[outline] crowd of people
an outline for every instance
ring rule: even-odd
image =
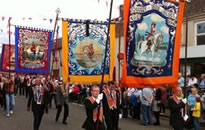
[[[14,113],[15,97],[16,95],[23,96],[28,99],[27,108],[28,111],[32,110],[34,119],[33,126],[34,130],[39,130],[42,118],[45,112],[47,113],[52,106],[53,102],[56,109],[56,116],[55,120],[57,123],[62,110],[64,107],[64,111],[62,123],[66,125],[69,114],[69,102],[73,102],[80,103],[85,105],[87,118],[81,127],[87,130],[97,130],[95,129],[104,130],[119,130],[119,119],[124,118],[132,118],[140,121],[142,125],[146,126],[149,125],[160,125],[160,115],[166,115],[169,107],[171,113],[170,116],[170,124],[174,129],[179,130],[183,129],[185,127],[193,128],[196,130],[200,130],[200,118],[205,120],[205,95],[204,91],[205,85],[205,75],[201,80],[196,82],[194,78],[189,90],[187,92],[189,97],[185,98],[182,92],[181,81],[181,76],[179,79],[179,83],[173,90],[169,87],[165,87],[153,88],[149,86],[145,88],[120,88],[118,83],[110,82],[102,85],[92,84],[82,85],[77,83],[71,84],[66,84],[59,78],[57,79],[50,76],[36,75],[25,75],[21,74],[11,75],[0,75],[0,105],[5,111],[8,118]],[[182,110],[187,103],[187,112]],[[152,119],[152,114],[154,114],[155,120]],[[186,120],[185,115],[189,115]]]

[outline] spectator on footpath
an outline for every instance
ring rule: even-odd
[[[188,86],[191,87],[193,85],[198,83],[198,82],[197,78],[193,75],[189,76],[188,82]]]
[[[141,98],[142,110],[143,121],[142,125],[146,126],[146,125],[150,124],[148,125],[152,125],[152,106],[153,96],[153,92],[152,88],[145,88],[142,90],[142,94],[140,100]]]
[[[179,76],[178,82],[180,87],[184,87],[184,78],[181,73],[178,74]]]
[[[4,97],[5,99],[5,94],[3,86],[4,84],[3,80],[3,76],[1,74],[0,79],[0,105],[2,109],[4,106],[4,101],[5,103],[4,99],[5,101]]]
[[[199,96],[197,93],[197,89],[193,87],[191,90],[191,93],[188,97],[188,104],[189,108],[188,106],[189,114],[191,117],[192,117],[192,112],[196,102],[196,97],[200,97]],[[191,118],[191,119],[192,119],[192,118]]]
[[[204,92],[205,92],[205,74],[203,74],[202,73],[200,82],[199,86],[201,91]]]
[[[202,92],[200,97],[201,97],[202,113],[201,114],[202,116],[202,120],[205,121],[205,92]]]
[[[13,107],[15,103],[14,96],[14,92],[15,88],[13,87],[15,87],[14,80],[14,76],[13,78],[12,76],[10,81],[8,77],[4,78],[6,79],[4,85],[5,92],[6,104],[6,114],[7,112],[6,116],[9,117],[12,113],[13,115]]]
[[[197,97],[196,100],[195,106],[194,106],[192,115],[193,117],[194,126],[194,130],[200,130],[200,121],[199,121],[201,113],[201,108],[200,97]]]
[[[155,94],[153,102],[153,110],[156,120],[156,122],[152,125],[160,125],[160,109],[162,93],[160,88],[157,88],[155,92]]]
[[[170,109],[170,124],[174,129],[175,130],[182,130],[184,129],[184,125],[183,110],[185,106],[186,102],[187,103],[186,99],[181,99],[182,93],[182,88],[178,86],[175,88],[173,88],[173,96],[168,100],[168,104]]]
[[[163,112],[161,113],[165,114],[165,105],[167,102],[167,91],[165,87],[163,87],[161,88],[161,92],[162,94],[161,99],[160,112]]]
[[[140,97],[142,93],[142,90],[141,89],[137,89],[135,93],[137,103],[136,101],[136,116],[137,120],[140,120],[141,108],[141,102]]]

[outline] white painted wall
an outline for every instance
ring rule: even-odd
[[[201,45],[197,46],[188,46],[187,51],[187,57],[190,58],[198,58],[205,57],[205,45]],[[180,54],[180,59],[184,58],[185,56],[185,47],[181,47]]]

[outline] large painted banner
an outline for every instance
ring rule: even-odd
[[[51,52],[52,36],[52,32],[47,30],[35,29],[23,27],[16,27],[15,30],[15,67],[17,72],[39,73],[48,73],[50,70],[50,56]]]
[[[88,83],[100,83],[101,81],[104,62],[105,52],[105,47],[107,36],[108,27],[108,23],[104,22],[91,21],[75,20],[63,20],[62,25],[63,29],[62,46],[62,58],[63,56],[62,63],[63,67],[62,71],[63,77],[64,82],[68,82],[72,83],[75,82],[87,84]],[[113,80],[114,58],[114,54],[115,32],[115,25],[110,25],[110,40],[108,44],[107,58],[105,64],[105,75],[104,80],[105,82]]]
[[[173,0],[124,0],[124,25],[125,47],[125,52],[123,72],[122,81],[123,86],[132,87],[146,87],[150,86],[155,87],[159,87],[169,83],[172,86],[177,83],[178,78],[179,62],[180,41],[181,33],[181,27],[183,18],[184,8],[184,3]]]
[[[10,49],[9,46],[9,44],[3,44],[2,48],[1,61],[0,68],[1,68],[0,70],[3,71],[7,72],[11,71],[15,71],[15,47],[14,45],[10,45]]]

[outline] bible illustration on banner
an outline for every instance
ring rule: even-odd
[[[125,7],[124,16],[125,26],[124,24],[125,45],[126,49],[124,62],[122,83],[126,86],[147,87],[145,86],[159,87],[163,85],[168,84],[172,85],[177,83],[178,78],[179,56],[180,45],[181,29],[182,20],[183,20],[184,3],[178,2],[174,0],[125,0]]]
[[[63,21],[63,36],[62,40],[63,58],[63,78],[64,82],[68,82],[89,83],[99,83],[101,82],[103,65],[105,53],[105,47],[107,36],[108,24],[104,22],[88,21],[80,21],[66,20],[68,21]],[[111,24],[111,37],[110,41],[108,45],[108,49],[107,56],[105,64],[106,65],[105,70],[105,81],[109,81],[112,80],[112,75],[114,67],[114,65],[113,67],[114,61],[112,57],[114,56],[114,52],[115,26]]]
[[[1,71],[15,71],[15,47],[14,45],[10,45],[10,55],[9,52],[9,44],[3,44],[2,49],[1,59],[1,63],[0,65]],[[10,65],[9,64],[10,62]],[[9,68],[10,67],[10,70]]]
[[[15,67],[17,72],[21,72],[38,73],[48,73],[50,70],[50,56],[51,52],[52,36],[52,32],[50,31],[45,31],[38,29],[34,29],[17,27],[15,29],[15,53],[16,57],[15,62]]]

